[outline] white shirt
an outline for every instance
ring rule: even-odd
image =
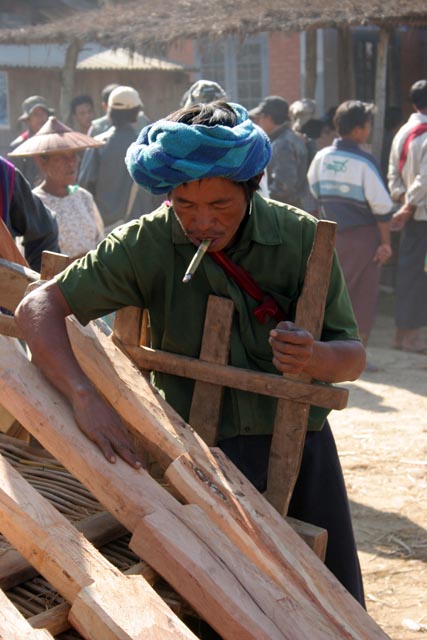
[[[388,173],[388,183],[392,199],[398,202],[401,195],[405,193],[405,204],[416,205],[414,220],[427,221],[427,133],[422,134],[413,139],[410,144],[406,161],[401,175],[399,169],[399,162],[405,141],[411,130],[420,124],[427,124],[427,115],[417,112],[411,115],[406,124],[401,127],[394,138],[390,154]]]
[[[58,224],[59,244],[62,252],[70,257],[74,258],[86,253],[91,249],[95,249],[97,245],[104,236],[104,225],[101,217],[92,195],[84,189],[76,185],[70,189],[70,193],[64,197],[55,196],[43,190],[41,185],[32,190],[47,206],[55,216]]]

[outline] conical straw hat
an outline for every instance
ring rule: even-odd
[[[90,147],[98,147],[105,144],[89,136],[71,129],[61,122],[54,116],[50,116],[47,121],[39,131],[33,136],[27,139],[12,152],[8,154],[11,157],[23,157],[67,152],[71,150],[77,151]]]

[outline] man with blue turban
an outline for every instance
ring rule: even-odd
[[[100,448],[112,463],[118,455],[137,468],[139,464],[124,426],[104,399],[98,395],[81,370],[70,349],[63,319],[72,312],[83,324],[125,306],[149,308],[152,347],[197,358],[200,351],[207,300],[211,294],[232,299],[236,309],[231,338],[230,365],[272,373],[306,373],[317,380],[329,383],[355,379],[364,369],[365,357],[338,262],[334,259],[321,342],[292,322],[315,232],[316,220],[301,210],[261,197],[256,190],[271,153],[269,138],[249,117],[243,106],[221,102],[192,105],[144,128],[127,152],[126,163],[134,180],[141,186],[168,198],[159,209],[114,230],[96,249],[80,259],[55,278],[24,298],[15,316],[28,342],[35,362],[56,387],[69,397],[80,427]],[[330,543],[325,563],[355,597],[363,604],[363,591],[344,483],[335,446],[324,409],[312,407],[300,475],[292,499],[289,514],[328,529]],[[275,399],[226,388],[224,395],[218,445],[261,491],[265,490],[268,459],[276,405]],[[188,421],[194,382],[180,377],[156,373],[155,384],[178,413]],[[209,243],[208,251],[188,285],[182,281],[197,246]],[[56,357],[45,359],[46,351],[54,352]]]

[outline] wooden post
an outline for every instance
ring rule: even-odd
[[[304,96],[308,98],[314,99],[316,96],[317,70],[317,29],[311,29],[305,32],[306,39],[305,62],[305,79]]]
[[[310,404],[299,404],[282,398],[278,403],[269,460],[268,482],[266,496],[270,503],[283,515],[287,514],[289,504],[299,471],[305,438]],[[296,326],[303,328],[310,332],[316,341],[320,339],[334,250],[336,224],[328,221],[319,221],[311,254],[308,261],[302,293],[298,299],[295,322]],[[285,376],[306,382],[310,381],[308,374],[300,374],[296,376]]]
[[[387,78],[388,45],[390,37],[390,30],[381,28],[377,48],[375,85],[375,99],[376,113],[373,124],[372,141],[372,153],[379,162],[381,159],[381,152],[384,133],[384,124],[386,104]]]
[[[61,86],[59,112],[60,118],[64,122],[68,119],[71,99],[74,97],[74,81],[79,52],[81,47],[81,42],[74,37],[67,48],[64,67],[61,74]]]
[[[232,321],[234,310],[234,303],[230,300],[214,296],[209,296],[205,320],[202,345],[200,355],[200,360],[224,365],[228,363],[231,338]],[[192,401],[189,419],[189,423],[209,446],[213,446],[216,442],[221,414],[222,399],[224,387],[219,385],[215,385],[196,380]]]

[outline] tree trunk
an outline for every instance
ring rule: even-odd
[[[384,120],[386,104],[387,67],[388,51],[388,46],[390,35],[389,30],[381,29],[377,47],[376,68],[375,95],[375,103],[377,110],[373,125],[372,144],[372,153],[379,161],[381,157],[381,152],[384,130]]]
[[[61,83],[60,104],[59,111],[61,120],[66,121],[69,116],[69,108],[70,102],[74,95],[74,82],[78,56],[81,46],[81,42],[77,39],[73,39],[67,48],[64,67],[61,74]]]

